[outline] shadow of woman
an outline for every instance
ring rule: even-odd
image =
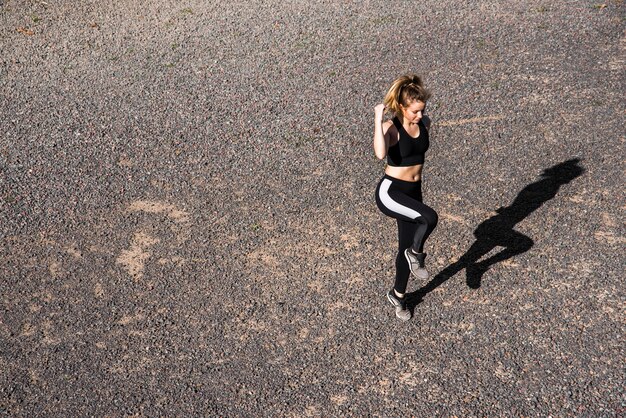
[[[436,275],[428,284],[408,295],[407,304],[412,310],[427,295],[461,270],[466,268],[467,284],[470,288],[476,289],[480,287],[482,278],[486,271],[493,265],[525,252],[532,248],[534,243],[532,239],[514,230],[514,226],[555,196],[561,186],[570,182],[585,172],[584,168],[580,164],[579,158],[566,161],[544,170],[540,179],[521,190],[511,205],[497,209],[496,215],[484,221],[475,229],[474,233],[476,240],[459,260],[448,266]],[[478,261],[484,256],[497,247],[503,247],[504,249],[484,260]]]

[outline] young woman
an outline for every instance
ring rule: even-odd
[[[396,273],[394,286],[387,294],[388,299],[396,309],[396,316],[404,321],[410,319],[411,313],[406,307],[405,293],[410,272],[419,279],[428,279],[428,274],[425,265],[424,243],[437,225],[438,215],[434,210],[422,202],[421,178],[425,154],[429,147],[429,119],[424,114],[426,103],[430,96],[430,92],[424,88],[420,77],[413,75],[406,75],[395,80],[384,98],[384,102],[375,106],[375,129],[373,142],[374,152],[379,159],[387,158],[385,174],[376,188],[376,201],[379,208],[385,215],[396,218],[398,227],[398,250],[396,258]],[[383,121],[385,111],[393,112],[396,116],[390,121]]]

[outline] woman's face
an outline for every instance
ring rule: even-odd
[[[420,101],[414,100],[407,106],[400,105],[403,113],[403,117],[410,123],[418,123],[422,119],[424,110],[426,105],[424,102]]]

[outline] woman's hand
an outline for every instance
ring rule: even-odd
[[[377,121],[382,121],[385,111],[385,105],[382,103],[379,104],[374,107],[375,113],[375,117]]]

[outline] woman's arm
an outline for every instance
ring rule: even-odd
[[[386,157],[389,143],[388,130],[391,123],[389,122],[383,122],[383,119],[385,107],[384,104],[380,104],[375,107],[375,126],[373,144],[374,150],[376,157],[382,160]]]

